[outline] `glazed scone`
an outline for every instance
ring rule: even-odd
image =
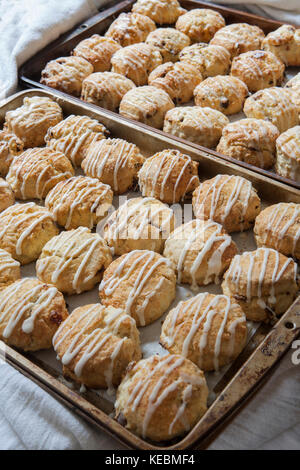
[[[105,307],[100,304],[90,304],[76,308],[58,330],[53,339],[53,345],[59,359],[63,365],[63,374],[77,382],[92,388],[107,388],[111,393],[114,386],[119,384],[127,366],[132,360],[139,360],[141,356],[138,331],[134,320],[119,309],[111,307]]]
[[[142,86],[148,84],[148,75],[158,66],[162,63],[162,57],[159,51],[153,46],[143,43],[138,43],[123,48],[114,54],[111,61],[112,65],[112,72],[114,72],[123,75],[134,82],[138,86]]]
[[[237,252],[236,245],[220,224],[210,220],[207,221],[195,219],[180,226],[174,230],[166,241],[163,255],[169,259],[177,274],[178,283],[190,284],[195,291],[198,286],[209,284],[213,282],[219,284],[223,274],[227,269],[232,259]]]
[[[222,288],[224,294],[231,297],[240,305],[248,320],[257,321],[267,321],[276,319],[276,317],[284,313],[293,302],[298,293],[297,276],[297,264],[291,259],[271,248],[260,248],[251,252],[245,252],[241,255],[235,255],[228,270],[225,274]]]
[[[221,224],[225,228],[228,233],[239,231],[247,230],[253,226],[256,218],[260,211],[260,200],[254,187],[251,182],[240,176],[228,175],[219,175],[211,179],[207,180],[200,184],[193,194],[193,208],[196,218],[207,220],[210,219]]]
[[[83,176],[76,176],[64,181],[58,183],[48,194],[45,201],[45,206],[51,213],[54,219],[59,225],[64,227],[66,230],[75,229],[80,226],[84,226],[92,229],[107,213],[112,203],[113,197],[113,193],[108,185],[99,182],[99,180]]]
[[[83,81],[81,99],[88,102],[112,111],[116,111],[118,108],[122,99],[127,92],[135,88],[135,84],[130,80],[122,75],[111,72],[100,72],[92,74]]]
[[[263,49],[271,52],[275,55],[287,66],[300,66],[300,30],[291,25],[283,25],[276,30],[268,34],[261,44]]]
[[[268,89],[260,90],[253,95],[246,99],[244,107],[244,112],[248,118],[264,119],[269,121],[275,125],[281,133],[292,127],[293,127],[299,124],[299,110],[297,106],[291,98],[288,90],[284,88],[274,87]]]
[[[12,161],[15,156],[20,154],[24,149],[24,145],[22,141],[14,134],[5,130],[0,131],[0,176],[4,177],[7,175],[10,165]]]
[[[137,13],[133,13],[121,13],[112,23],[105,34],[106,37],[111,38],[123,47],[124,47],[141,42],[144,42],[150,32],[156,29],[155,23],[152,19],[147,16]]]
[[[139,172],[139,186],[143,196],[153,197],[169,204],[176,203],[189,197],[190,199],[193,192],[199,184],[198,169],[198,162],[192,160],[191,157],[182,153],[177,150],[168,149],[157,153],[147,159]]]
[[[167,441],[186,433],[194,426],[207,410],[207,404],[208,390],[203,372],[192,362],[178,355],[170,355],[162,357],[155,355],[129,366],[125,375],[118,389],[115,407],[117,420],[128,429],[141,437],[151,439],[151,441]]]
[[[0,337],[5,343],[25,351],[34,351],[51,348],[52,343],[52,339],[60,324],[69,316],[63,296],[54,286],[45,284],[34,278],[25,278],[16,281],[0,291]]]
[[[297,105],[300,113],[300,73],[299,73],[296,75],[286,83],[285,87],[290,91],[292,91],[294,94],[293,99]]]
[[[280,135],[276,141],[276,162],[275,169],[278,174],[284,177],[290,178],[296,181],[300,182],[300,125],[294,127],[289,129]]]
[[[25,200],[32,199],[44,199],[52,188],[61,181],[65,181],[74,175],[74,170],[68,158],[61,152],[46,147],[40,148],[29,149],[14,158],[6,178],[14,192],[17,199]]]
[[[174,229],[175,221],[175,217],[173,212],[169,207],[158,200],[150,197],[144,198],[139,197],[128,200],[115,211],[111,215],[104,226],[103,232],[103,236],[115,255],[122,255],[136,249],[143,250],[152,250],[161,253],[163,249],[165,240]]]
[[[159,50],[163,60],[163,62],[175,62],[179,59],[179,55],[182,50],[186,47],[190,45],[190,41],[189,37],[174,28],[158,28],[149,34],[146,40],[146,44],[150,45],[155,48]]]
[[[226,115],[236,114],[242,110],[245,100],[249,94],[247,87],[241,80],[232,76],[227,76],[219,75],[214,77],[209,77],[199,84],[194,90],[194,98],[196,106],[207,107],[218,110]]]
[[[72,53],[75,56],[81,57],[91,63],[93,67],[93,72],[102,72],[109,71],[111,67],[111,58],[121,47],[117,42],[110,38],[106,37],[102,37],[97,34],[95,34],[90,37],[83,40],[75,47]]]
[[[50,61],[42,71],[40,83],[63,92],[76,96],[80,96],[83,80],[91,74],[93,73],[94,69],[91,63],[79,56],[70,56],[66,57],[63,57]]]
[[[110,185],[115,194],[123,194],[129,189],[134,188],[137,182],[138,173],[143,164],[145,159],[137,146],[122,139],[115,138],[103,140],[95,144],[89,148],[83,161],[81,166],[87,176],[96,178],[103,183]]]
[[[230,53],[224,47],[217,45],[209,45],[205,43],[200,43],[198,44],[194,44],[183,49],[179,56],[180,61],[191,64],[197,68],[204,78],[219,75],[226,75],[229,70],[231,61]]]
[[[228,124],[223,130],[222,136],[217,147],[217,151],[230,157],[264,169],[271,168],[275,162],[276,146],[276,140],[279,135],[278,129],[270,122],[260,119],[247,118]]]
[[[4,211],[8,207],[13,205],[15,201],[15,196],[13,191],[8,182],[6,181],[2,178],[0,178],[0,212]]]
[[[0,248],[5,250],[11,254],[11,256],[22,264],[27,264],[36,260],[39,256],[44,245],[54,236],[58,234],[58,229],[54,222],[52,215],[47,209],[31,202],[24,204],[17,204],[9,207],[0,214]]]
[[[20,263],[12,258],[12,257],[7,251],[0,249],[0,290],[8,286],[17,280],[21,277],[20,267]]]
[[[103,125],[96,120],[85,116],[70,115],[54,127],[49,128],[45,138],[46,145],[51,148],[65,154],[70,160],[74,166],[79,166],[85,157],[87,149],[92,145],[108,136],[109,132]]]
[[[168,93],[161,89],[151,86],[142,86],[129,91],[123,98],[120,104],[119,112],[123,116],[143,123],[155,128],[162,129],[165,115],[170,109],[174,108],[174,104]]]
[[[229,297],[222,295],[215,295],[207,293],[201,293],[196,296],[186,301],[182,301],[173,309],[168,314],[163,324],[160,339],[160,344],[171,353],[175,354],[179,354],[190,360],[202,370],[207,371],[217,370],[236,359],[246,345],[247,333],[246,317],[239,304]]]
[[[141,14],[147,16],[152,19],[155,23],[162,24],[171,24],[175,23],[179,16],[187,11],[181,8],[180,3],[176,0],[137,0],[134,4],[132,8],[132,12]]]
[[[80,227],[75,230],[65,231],[54,237],[46,243],[36,264],[36,272],[39,280],[53,285],[62,292],[69,295],[76,294],[91,290],[101,280],[103,270],[108,267],[112,260],[110,250],[105,242],[98,233],[92,233],[87,227]]]
[[[164,132],[169,133],[181,138],[209,148],[215,148],[222,134],[223,129],[229,122],[228,118],[222,113],[216,110],[207,107],[193,106],[185,107],[177,107],[171,110],[166,113],[163,128]]]
[[[221,14],[216,11],[209,9],[202,8],[200,9],[193,9],[182,15],[178,19],[176,23],[176,29],[182,32],[188,36],[192,42],[196,43],[203,42],[208,43],[213,37],[218,30],[225,26],[225,21]]]
[[[282,61],[277,58],[272,52],[257,50],[255,51],[249,51],[238,56],[233,59],[231,69],[231,75],[240,79],[246,84],[250,92],[255,92],[261,89],[268,88],[281,85],[284,79],[285,67]]]
[[[185,103],[191,100],[193,96],[193,92],[195,88],[202,80],[202,75],[195,66],[186,62],[178,62],[176,63],[168,62],[157,67],[149,76],[148,82],[150,86],[154,86],[160,88],[169,94],[172,100],[177,104]]]
[[[262,42],[265,36],[263,31],[259,27],[245,23],[235,23],[226,26],[217,31],[210,44],[215,45],[219,45],[225,47],[230,53],[232,58],[246,52],[253,50],[260,50]]]
[[[50,98],[37,96],[33,97],[25,97],[22,106],[14,110],[7,112],[5,116],[4,130],[14,133],[23,143],[25,148],[30,148],[42,146],[44,145],[44,139],[49,127],[54,126],[63,119],[62,109],[57,103]]]

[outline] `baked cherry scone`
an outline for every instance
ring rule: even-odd
[[[195,66],[186,62],[178,62],[176,63],[168,62],[161,65],[151,72],[149,76],[148,82],[150,86],[154,86],[163,90],[168,93],[171,98],[177,104],[185,103],[191,100],[193,96],[193,92],[195,88],[202,80],[202,75]]]
[[[138,173],[143,164],[145,159],[137,146],[122,139],[115,138],[103,140],[90,147],[87,152],[81,166],[87,176],[96,178],[103,183],[110,185],[115,194],[122,194],[136,185]]]
[[[192,193],[199,184],[198,169],[198,162],[192,160],[191,157],[182,153],[177,150],[168,149],[157,153],[151,157],[146,159],[139,173],[139,186],[143,196],[154,197],[168,204],[176,203],[186,198],[191,197]]]
[[[8,207],[13,205],[15,201],[15,195],[7,181],[6,181],[2,178],[0,178],[0,212],[1,212],[8,208]]]
[[[25,97],[22,106],[14,110],[7,112],[5,116],[4,130],[15,134],[23,143],[25,148],[30,148],[42,146],[44,145],[44,138],[47,132],[48,128],[55,125],[63,119],[62,109],[56,102],[49,98],[45,97],[33,96],[35,97]]]
[[[180,61],[186,63],[193,65],[197,68],[204,78],[219,75],[226,75],[229,70],[231,61],[230,53],[224,47],[217,45],[209,45],[205,43],[201,43],[197,44],[194,44],[183,49],[179,56]]]
[[[240,176],[228,175],[219,175],[200,184],[193,194],[193,208],[196,218],[207,220],[210,219],[221,224],[229,233],[239,231],[247,230],[253,226],[256,217],[260,211],[260,200],[254,187],[251,182]]]
[[[208,43],[213,37],[218,30],[225,26],[225,21],[221,14],[216,11],[209,9],[202,8],[200,9],[194,9],[184,14],[179,17],[176,23],[176,29],[182,32],[188,36],[192,42],[196,43],[203,42]]]
[[[287,66],[300,66],[300,30],[291,25],[283,25],[276,30],[269,33],[263,41],[262,46],[263,49],[271,52],[275,55]]]
[[[162,24],[171,24],[175,23],[179,16],[187,11],[180,7],[180,3],[176,0],[138,0],[133,4],[132,11],[134,13],[138,13],[147,16],[152,19],[155,23]]]
[[[207,107],[193,106],[177,107],[167,112],[165,116],[163,131],[171,134],[209,148],[215,148],[222,134],[223,129],[229,122],[228,118],[221,112]]]
[[[115,404],[116,418],[122,425],[139,436],[155,441],[167,441],[186,433],[194,426],[207,410],[207,404],[208,390],[204,374],[195,364],[179,355],[169,355],[162,357],[155,355],[129,366],[117,392],[117,399]]]
[[[182,50],[186,47],[190,45],[190,41],[189,37],[174,28],[158,28],[149,34],[146,40],[146,44],[150,45],[155,48],[158,49],[161,55],[164,62],[175,62],[179,60],[179,55]]]
[[[296,181],[300,182],[300,125],[298,125],[289,129],[281,134],[276,141],[276,162],[275,169],[278,174],[284,177],[290,178]]]
[[[168,110],[174,108],[174,104],[168,93],[161,89],[151,86],[142,86],[129,91],[123,98],[120,104],[119,112],[123,116],[143,123],[155,128],[161,129],[163,127],[164,117]]]
[[[287,257],[275,250],[270,248],[260,248],[251,252],[245,252],[241,255],[235,255],[228,270],[225,274],[222,285],[223,293],[231,297],[240,305],[248,320],[259,321],[266,321],[273,320],[277,317],[285,312],[293,302],[298,293],[297,276],[297,265],[292,259]]]
[[[75,230],[65,231],[54,237],[45,244],[36,265],[36,272],[39,280],[53,285],[62,292],[69,295],[76,294],[91,290],[101,280],[103,270],[111,263],[112,259],[110,251],[107,245],[98,233],[92,233],[87,227],[80,227]]]
[[[99,72],[92,74],[83,81],[81,99],[88,102],[112,111],[116,111],[118,108],[122,99],[127,92],[135,87],[134,83],[123,75],[111,72]]]
[[[217,151],[232,158],[236,159],[261,168],[271,168],[275,162],[276,146],[276,140],[279,135],[278,129],[270,122],[261,119],[247,118],[228,124],[223,130],[222,136],[217,147]]]
[[[83,176],[75,176],[59,183],[48,193],[45,201],[45,205],[57,223],[62,226],[67,230],[74,229],[80,226],[84,226],[92,229],[107,213],[112,203],[113,197],[113,193],[108,185],[99,182],[99,180]]]
[[[20,263],[12,258],[12,257],[7,251],[0,249],[0,290],[8,286],[17,280],[21,277],[20,267]]]
[[[5,130],[0,131],[0,176],[5,177],[7,174],[11,163],[14,157],[20,154],[24,150],[24,146],[22,141],[14,134]]]
[[[235,23],[226,26],[217,31],[210,44],[215,45],[219,45],[225,47],[230,53],[232,58],[246,52],[253,50],[260,50],[262,42],[265,36],[263,31],[259,27],[245,23]]]
[[[277,58],[272,52],[257,50],[255,51],[249,51],[238,56],[233,59],[231,69],[231,75],[240,79],[247,85],[249,91],[255,92],[261,89],[268,88],[281,85],[284,79],[285,67],[282,61]]]
[[[162,58],[160,52],[154,47],[145,43],[138,43],[122,48],[114,54],[111,61],[112,65],[112,72],[114,72],[123,75],[134,82],[138,86],[146,85],[148,82],[148,75],[158,66],[162,63]]]
[[[190,360],[200,368],[205,371],[219,370],[219,368],[230,363],[237,358],[246,345],[247,335],[247,327],[245,315],[238,303],[229,297],[222,295],[215,295],[207,293],[201,293],[196,296],[186,301],[182,301],[173,309],[168,314],[163,324],[160,339],[160,344],[172,354],[179,354]]]
[[[136,13],[121,13],[112,23],[105,34],[106,37],[111,38],[118,43],[123,47],[129,46],[129,45],[137,43],[144,42],[150,32],[156,29],[155,22],[147,16]]]
[[[44,199],[52,188],[61,181],[65,181],[74,175],[74,170],[68,158],[61,152],[46,147],[40,148],[29,149],[14,158],[7,175],[7,180],[15,194],[16,198],[23,200],[32,199]]]
[[[112,39],[107,37],[103,37],[97,34],[95,34],[79,42],[72,52],[73,56],[81,57],[89,62],[93,67],[93,72],[100,72],[109,71],[111,67],[111,59],[114,54],[121,48],[120,44]]]
[[[67,57],[61,57],[47,63],[46,67],[42,70],[40,83],[63,92],[76,96],[80,96],[83,80],[91,74],[93,73],[94,69],[91,63],[79,56],[69,56]]]
[[[144,198],[137,198],[129,199],[114,212],[111,215],[106,222],[103,229],[103,236],[115,255],[121,255],[136,249],[143,250],[152,250],[161,253],[163,249],[165,240],[174,229],[175,221],[175,217],[173,211],[166,205],[154,198],[148,197]]]
[[[52,339],[60,324],[68,317],[68,313],[63,295],[52,285],[45,284],[34,278],[25,278],[16,281],[0,291],[0,338],[8,344],[17,348],[27,351],[34,351],[51,348],[52,343]]]
[[[119,309],[111,307],[105,307],[100,304],[91,304],[77,307],[59,328],[53,339],[53,345],[59,359],[63,365],[63,374],[77,382],[92,388],[106,388],[112,392],[113,387],[119,384],[127,366],[131,361],[141,359],[141,354],[139,340],[139,334],[134,320]]]
[[[0,248],[7,251],[18,261],[23,265],[36,260],[39,256],[44,245],[54,236],[58,234],[58,229],[54,222],[52,215],[47,209],[32,202],[24,204],[17,204],[9,207],[0,214]]]
[[[178,283],[190,284],[195,291],[198,286],[209,284],[213,282],[218,284],[223,274],[228,267],[232,259],[237,252],[237,247],[221,225],[211,220],[206,221],[195,219],[176,228],[170,235],[166,241],[163,255],[169,259],[177,274]]]

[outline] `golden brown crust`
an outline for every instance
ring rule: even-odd
[[[112,23],[104,36],[111,38],[118,43],[123,47],[124,47],[141,42],[144,42],[150,32],[156,29],[155,23],[152,19],[147,16],[137,13],[121,13]]]
[[[197,44],[194,44],[183,49],[179,56],[180,61],[189,63],[197,68],[204,78],[212,76],[221,75],[226,75],[230,67],[231,59],[230,53],[223,47],[219,45],[209,45],[205,43],[201,43]]]
[[[0,132],[0,175],[4,177],[7,175],[9,168],[14,156],[18,155],[24,150],[24,145],[22,141],[14,134],[6,131],[5,129]]]
[[[299,182],[300,180],[300,126],[298,125],[289,129],[283,133],[277,138],[276,143],[276,153],[277,155],[275,168],[277,173],[282,176],[292,179]]]
[[[213,37],[218,30],[225,26],[225,21],[221,14],[216,11],[209,9],[202,8],[200,9],[194,9],[190,11],[179,17],[176,23],[176,28],[187,35],[191,40],[191,41],[196,43],[203,42],[208,43]]]
[[[102,37],[97,34],[95,34],[90,37],[81,41],[74,49],[71,53],[75,56],[81,57],[91,63],[93,67],[93,72],[100,72],[109,71],[111,67],[111,58],[121,47],[117,42],[110,38],[106,37]]]
[[[4,211],[8,207],[13,205],[15,201],[15,196],[13,191],[8,182],[1,178],[0,179],[0,212]]]
[[[259,27],[245,23],[235,23],[226,26],[217,31],[211,42],[212,45],[220,45],[226,48],[230,53],[232,58],[242,53],[253,50],[260,50],[262,42],[265,36],[263,31]]]
[[[21,277],[20,267],[20,263],[12,258],[10,254],[7,251],[0,249],[0,290],[8,286],[17,280]]]
[[[179,55],[182,50],[186,47],[190,45],[190,40],[188,36],[174,28],[158,28],[149,34],[146,40],[146,44],[148,44],[159,50],[160,53],[164,62],[175,62],[179,59]]]
[[[176,0],[138,0],[133,4],[132,11],[134,13],[139,13],[147,16],[155,22],[159,24],[171,24],[175,23],[179,16],[187,11],[180,7],[180,3]]]
[[[275,30],[268,34],[261,44],[263,49],[271,52],[275,55],[287,66],[300,66],[300,30],[291,25],[284,25]]]

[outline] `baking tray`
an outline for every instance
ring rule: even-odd
[[[213,395],[208,410],[198,423],[184,438],[162,446],[145,441],[124,428],[112,417],[113,405],[104,393],[99,393],[89,390],[80,390],[75,384],[71,387],[54,364],[59,364],[55,359],[55,353],[50,351],[52,355],[52,361],[46,360],[47,350],[36,353],[22,353],[0,342],[0,354],[6,361],[49,393],[100,429],[107,432],[131,449],[157,450],[202,449],[206,444],[231,415],[238,410],[261,384],[300,332],[300,298],[298,297],[289,309],[274,326],[264,325],[258,326],[249,341],[245,349],[233,364],[222,370],[219,376],[212,373],[209,380],[214,380]],[[106,112],[96,107],[92,107],[72,99],[41,90],[30,90],[21,92],[0,103],[0,126],[3,122],[6,112],[20,106],[25,96],[47,96],[56,100],[63,107],[64,115],[75,114],[86,115],[99,120],[108,128],[113,136],[123,138],[138,145],[144,154],[148,155],[167,148],[175,148],[189,155],[199,162],[200,179],[205,179],[221,173],[233,174],[245,177],[251,181],[258,191],[265,205],[282,201],[300,203],[300,190],[236,165],[214,157],[205,151],[197,151],[186,143],[176,142],[171,138],[166,137],[147,128],[143,129],[136,123],[131,123],[114,114],[108,116]],[[81,305],[99,300],[96,293],[88,292],[81,295]],[[22,275],[28,276],[30,265],[22,267]],[[145,335],[146,328],[153,328],[151,326],[141,329],[142,340]],[[154,327],[160,329],[160,318]],[[247,237],[246,233],[240,235]],[[207,285],[204,290],[209,290]]]
[[[130,11],[135,0],[125,0],[111,6],[112,2],[108,3],[103,11],[88,20],[46,47],[22,66],[19,73],[21,83],[27,87],[37,87],[60,94],[67,96],[67,94],[58,91],[39,83],[41,72],[49,60],[68,55],[80,41],[96,33],[101,35],[104,34],[112,22],[120,13]],[[266,34],[276,29],[284,23],[259,16],[214,4],[195,0],[181,0],[180,2],[183,7],[188,10],[201,7],[213,9],[219,12],[224,16],[226,23],[245,22],[259,26]],[[204,149],[212,155],[217,156],[229,162],[234,162],[245,168],[253,170],[263,175],[270,176],[275,179],[300,189],[300,183],[294,181],[276,174],[274,171],[261,169],[247,163],[242,162],[209,149]],[[244,117],[243,112],[229,117],[233,121]],[[290,72],[287,78],[291,78],[299,69],[293,68],[289,68]],[[189,141],[189,145],[200,151],[204,148]],[[178,138],[169,134],[173,139],[178,140]],[[157,132],[163,132],[152,128]]]

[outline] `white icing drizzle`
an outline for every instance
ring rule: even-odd
[[[1,273],[7,269],[9,269],[15,267],[19,267],[20,265],[20,263],[12,258],[10,254],[7,251],[0,249],[0,273]]]
[[[278,152],[282,152],[288,160],[288,166],[284,165],[284,171],[287,173],[282,175],[285,176],[293,178],[291,179],[299,180],[300,162],[300,126],[295,126],[280,135],[276,141],[278,154],[277,159],[277,165],[280,171],[283,171],[281,167],[280,161],[282,158]]]
[[[276,122],[278,123],[278,127],[281,132],[295,125],[299,122],[295,122],[295,117],[297,117],[297,108],[294,103],[289,94],[285,89],[277,87],[273,87],[264,89],[260,96],[260,101],[263,105],[271,108],[276,110]],[[248,99],[252,100],[254,95]],[[269,101],[269,105],[266,99],[266,97]],[[255,107],[255,100],[254,105]]]
[[[144,43],[137,44],[133,44],[121,49],[115,53],[112,59],[113,72],[121,73],[133,80],[137,86],[144,85],[148,75],[147,70],[152,70],[155,64],[160,65],[161,63],[161,58],[153,47]]]
[[[8,127],[13,129],[16,126],[22,121],[26,121],[26,131],[28,132],[31,128],[41,124],[45,121],[58,120],[59,114],[59,108],[57,104],[49,98],[37,97],[31,98],[25,98],[23,106],[16,109],[8,112],[6,116],[6,123],[10,123]]]

